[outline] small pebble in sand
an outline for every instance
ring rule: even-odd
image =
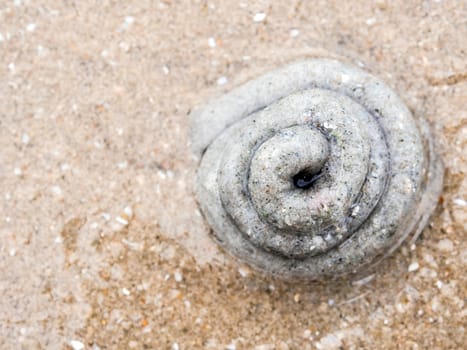
[[[34,32],[36,28],[36,24],[34,23],[29,23],[26,28],[27,31],[30,32]]]
[[[224,76],[221,77],[217,79],[217,84],[220,85],[225,85],[228,81],[228,79]]]
[[[124,22],[128,25],[130,25],[134,23],[135,22],[135,18],[132,16],[126,16],[124,20]]]
[[[245,266],[244,268],[243,266],[239,268],[238,271],[241,276],[245,278],[246,277],[249,275],[249,271]]]
[[[133,216],[133,211],[131,207],[130,206],[126,206],[124,209],[124,213],[128,218],[132,218]]]
[[[298,36],[300,33],[301,32],[297,29],[291,29],[289,33],[290,35],[290,37],[294,38]]]
[[[51,188],[51,192],[55,195],[59,197],[61,197],[63,194],[63,192],[60,186],[52,186]]]
[[[275,345],[273,344],[263,344],[255,346],[254,350],[273,350],[275,349]]]
[[[70,165],[67,163],[62,163],[60,167],[61,171],[66,171],[70,169]]]
[[[320,339],[320,341],[315,344],[317,349],[337,349],[342,348],[342,342],[337,335],[333,334],[330,334]]]
[[[180,345],[179,347],[178,343],[173,343],[172,348],[172,350],[180,350]]]
[[[129,221],[120,216],[117,216],[115,220],[120,224],[124,226],[127,226],[129,223]]]
[[[130,206],[126,206],[123,211],[123,213],[116,217],[115,220],[121,225],[125,226],[129,225],[129,223],[133,216],[133,211],[131,207]]]
[[[16,167],[14,169],[14,174],[17,176],[21,176],[23,173],[21,169],[22,168]]]
[[[69,343],[73,350],[83,350],[85,347],[83,343],[77,340],[71,340]]]
[[[122,25],[119,27],[118,31],[122,31],[127,30],[134,24],[135,20],[136,19],[132,16],[126,16],[123,21]]]
[[[30,142],[30,138],[28,134],[27,133],[23,133],[21,137],[21,142],[24,144],[28,144]]]
[[[126,245],[129,248],[134,250],[138,250],[140,251],[142,250],[144,245],[142,243],[130,241],[126,239],[122,239],[122,243]]]
[[[208,39],[208,43],[209,47],[214,48],[217,46],[215,38],[211,37],[209,38]]]
[[[174,278],[176,282],[180,282],[184,279],[183,278],[182,274],[178,271],[177,270],[174,274]]]
[[[117,167],[120,169],[126,169],[128,167],[128,163],[125,159],[125,161],[120,161],[122,162],[117,163]]]
[[[453,242],[449,239],[445,238],[447,239],[442,239],[438,242],[437,246],[438,250],[445,252],[451,252],[454,248]]]
[[[365,277],[358,280],[352,282],[352,285],[360,287],[367,284],[373,280],[375,276],[375,274],[371,274],[371,275]]]
[[[410,264],[408,268],[408,272],[414,272],[418,270],[419,268],[419,264],[418,262],[414,262]]]
[[[37,45],[36,49],[37,51],[37,55],[40,56],[44,56],[46,53],[46,49],[41,45]]]
[[[126,42],[120,42],[119,44],[119,48],[124,52],[128,52],[130,49],[130,44],[129,44]]]
[[[256,22],[261,22],[265,20],[266,18],[266,14],[262,12],[258,13],[256,13],[253,17],[253,21]]]

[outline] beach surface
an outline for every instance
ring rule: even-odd
[[[172,349],[271,350],[314,349],[462,349],[466,341],[467,189],[467,3],[463,1],[231,1],[94,1],[10,0],[0,2],[0,349]],[[407,242],[374,272],[357,280],[325,285],[281,282],[258,274],[231,258],[211,240],[209,229],[200,212],[192,190],[198,161],[189,146],[189,114],[193,107],[275,67],[310,57],[339,57],[360,66],[382,79],[400,95],[416,118],[425,118],[430,124],[446,169],[444,189],[434,216],[417,241]]]

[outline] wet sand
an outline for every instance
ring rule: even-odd
[[[106,0],[97,5],[89,1],[69,2],[15,0],[0,3],[0,218],[0,292],[0,349],[247,349],[264,350],[311,349],[460,349],[465,342],[466,298],[467,151],[467,4],[462,1],[291,1],[287,2],[185,1],[128,1],[121,5]],[[343,57],[382,78],[399,93],[417,118],[426,118],[432,125],[446,169],[444,192],[429,226],[415,243],[407,242],[373,274],[359,280],[326,285],[285,283],[261,276],[230,258],[209,238],[209,230],[200,213],[192,191],[197,161],[189,148],[188,113],[196,105],[270,69],[295,60],[316,56]]]

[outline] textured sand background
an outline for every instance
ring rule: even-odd
[[[467,141],[467,5],[465,1],[188,1],[66,1],[0,0],[0,349],[245,349],[268,350],[305,349],[461,349],[466,339],[466,309]],[[346,57],[382,78],[401,95],[416,116],[430,120],[446,165],[445,191],[431,224],[415,244],[406,244],[374,274],[363,280],[325,286],[286,284],[259,276],[229,258],[212,243],[191,191],[196,162],[188,147],[188,113],[193,106],[271,68],[316,54]]]

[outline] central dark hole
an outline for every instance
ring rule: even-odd
[[[294,176],[293,177],[293,181],[294,185],[296,188],[305,189],[305,190],[310,188],[319,178],[323,176],[323,174],[320,169],[320,171],[316,173],[306,169],[301,171]]]

